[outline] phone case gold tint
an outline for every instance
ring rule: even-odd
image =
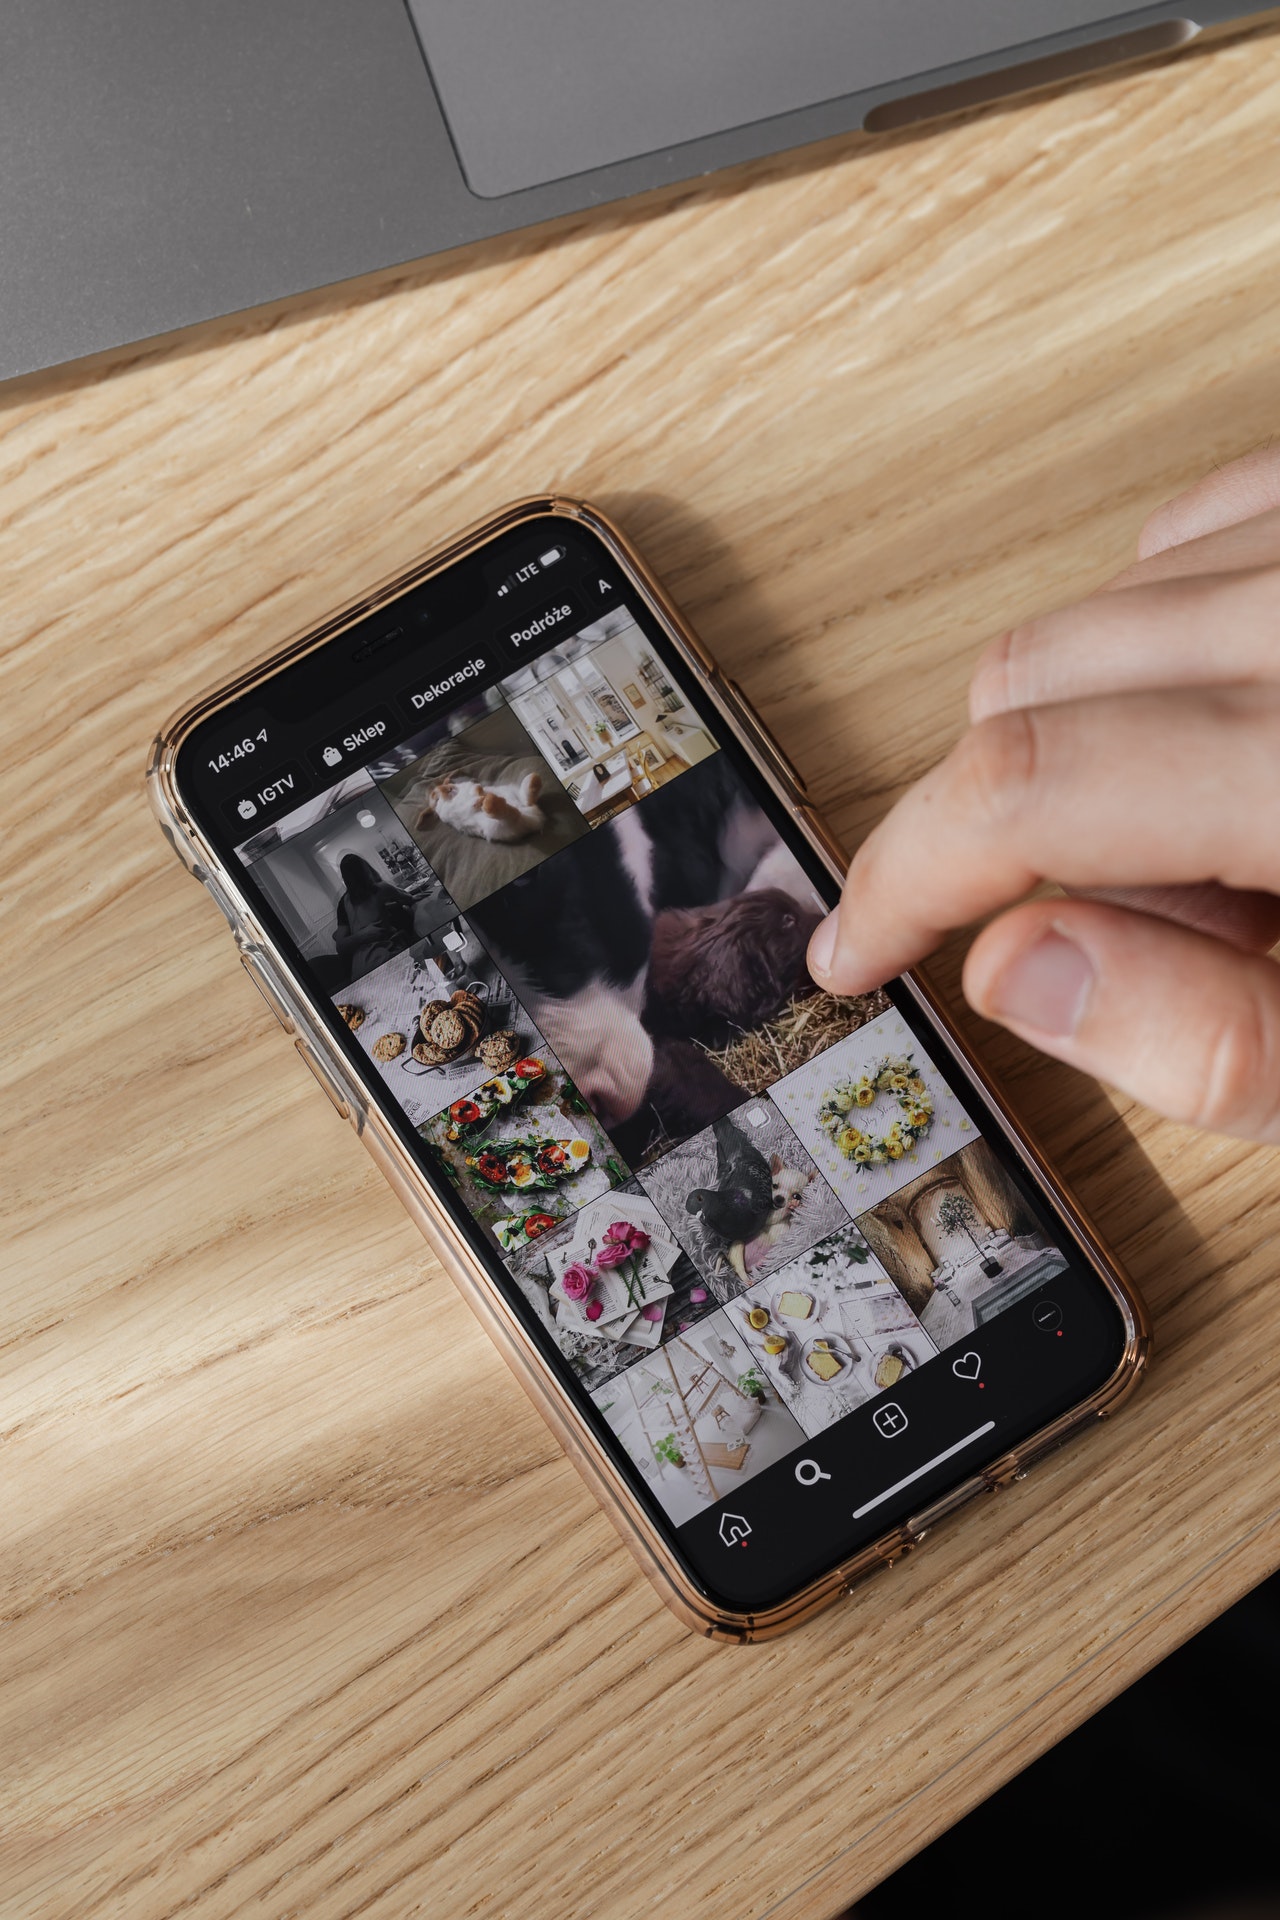
[[[689,1627],[714,1639],[741,1642],[776,1636],[848,1592],[861,1578],[915,1546],[929,1528],[982,1492],[1006,1485],[1077,1432],[1113,1412],[1137,1385],[1150,1351],[1150,1326],[1141,1300],[1071,1195],[1025,1135],[943,1007],[921,980],[905,976],[906,991],[963,1062],[985,1097],[1007,1146],[1033,1185],[1045,1191],[1066,1220],[1122,1317],[1125,1333],[1123,1356],[1109,1380],[1094,1394],[870,1545],[767,1611],[739,1612],[717,1607],[693,1582],[564,1385],[551,1371],[523,1324],[486,1273],[380,1108],[381,1093],[362,1083],[330,1040],[287,956],[257,922],[240,889],[240,872],[222,861],[187,810],[175,776],[177,751],[193,728],[361,618],[528,520],[554,514],[579,523],[600,538],[634,591],[643,599],[726,729],[752,761],[802,836],[837,881],[843,878],[846,857],[808,800],[802,781],[735,684],[725,678],[625,537],[599,510],[583,502],[549,496],[518,502],[463,534],[407,571],[383,583],[176,716],[156,739],[147,776],[150,801],[182,865],[206,886],[231,927],[243,963],[334,1106],[351,1124],[664,1600]]]

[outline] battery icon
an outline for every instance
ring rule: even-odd
[[[566,550],[563,546],[556,545],[550,548],[538,556],[539,567],[546,569],[563,558]]]

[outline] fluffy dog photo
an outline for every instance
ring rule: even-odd
[[[710,1128],[678,1146],[639,1174],[640,1182],[722,1302],[791,1261],[848,1220],[843,1205],[769,1099],[759,1097],[716,1121]]]

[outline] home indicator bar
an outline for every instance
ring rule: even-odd
[[[990,1419],[982,1425],[876,1495],[854,1511],[852,1518],[859,1519],[887,1500],[994,1429],[995,1421]]]

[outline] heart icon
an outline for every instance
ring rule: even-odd
[[[974,1381],[978,1379],[981,1369],[981,1358],[976,1352],[968,1351],[953,1362],[953,1371],[956,1376],[967,1381]]]

